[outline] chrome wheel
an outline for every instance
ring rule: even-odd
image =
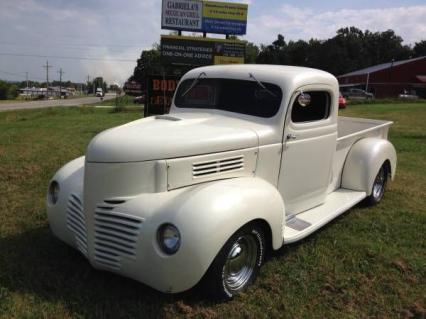
[[[229,300],[241,292],[254,282],[256,278],[264,259],[266,244],[264,232],[261,226],[253,222],[242,227],[233,234],[226,242],[218,253],[205,275],[201,283],[206,293],[213,298]]]
[[[379,201],[383,195],[384,191],[385,183],[386,180],[384,167],[382,166],[377,175],[373,185],[373,191],[372,189],[373,197],[378,201]]]
[[[246,234],[239,237],[232,245],[227,256],[223,271],[223,283],[227,290],[234,292],[236,292],[244,288],[250,281],[255,270],[259,251],[258,244],[256,238],[251,234]]]

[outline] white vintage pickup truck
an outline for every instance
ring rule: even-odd
[[[246,288],[255,278],[267,252],[305,238],[362,200],[369,204],[377,204],[382,198],[387,181],[395,175],[397,153],[387,137],[391,122],[338,116],[339,87],[336,78],[325,72],[313,69],[287,66],[238,65],[232,66],[210,66],[191,70],[180,80],[169,114],[141,119],[100,133],[90,142],[85,156],[75,159],[60,169],[51,180],[47,196],[47,213],[52,232],[63,241],[79,250],[95,268],[113,272],[132,278],[161,291],[172,293],[184,291],[200,283],[206,291],[218,297],[229,298]]]

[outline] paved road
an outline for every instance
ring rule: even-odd
[[[90,96],[90,97],[75,98],[71,99],[53,100],[43,100],[26,102],[14,103],[6,103],[4,104],[0,103],[0,111],[8,110],[29,109],[45,108],[49,107],[60,106],[64,107],[77,106],[81,105],[86,104],[100,103],[101,101],[99,97]],[[111,94],[105,94],[104,100],[114,99],[116,95],[113,93]]]

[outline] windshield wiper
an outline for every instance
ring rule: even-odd
[[[254,79],[261,88],[262,88],[271,95],[276,98],[278,98],[278,96],[270,90],[261,82],[251,73],[249,73],[249,77]]]
[[[201,72],[195,80],[194,78],[194,80],[190,86],[181,96],[182,97],[183,97],[190,91],[198,84],[199,80],[202,75],[207,76],[205,72]]]

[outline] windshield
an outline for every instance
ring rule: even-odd
[[[181,83],[178,89],[175,100],[175,105],[180,108],[212,109],[216,109],[266,118],[274,116],[279,110],[282,98],[282,91],[279,86],[269,83],[245,80],[225,79],[200,78],[198,79],[187,79]]]

